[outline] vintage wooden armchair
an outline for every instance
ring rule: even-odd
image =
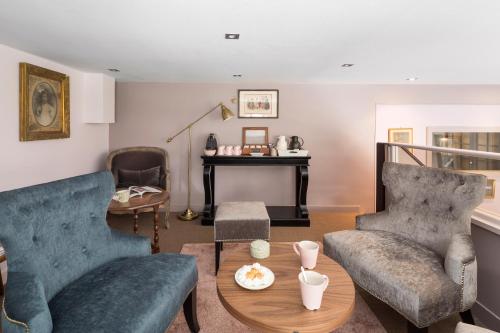
[[[137,171],[149,169],[160,166],[160,177],[158,186],[167,191],[170,192],[171,187],[169,163],[169,158],[168,154],[164,149],[157,147],[128,147],[112,151],[108,156],[107,161],[107,169],[112,173],[117,187],[120,186],[120,170],[128,170]],[[159,208],[165,209],[165,215],[164,222],[165,228],[169,228],[170,199]],[[128,185],[140,186],[145,184],[134,183]]]

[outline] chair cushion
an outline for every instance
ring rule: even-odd
[[[215,241],[247,240],[266,239],[270,239],[270,220],[264,202],[249,202],[224,202],[219,205],[217,209],[214,221],[214,231]]]
[[[143,186],[160,186],[160,165],[155,167],[143,170],[136,170],[118,169],[118,187]]]
[[[195,286],[197,282],[197,272],[195,258],[191,256],[163,253],[151,256],[118,259],[103,265],[91,271],[67,286],[52,299],[49,304],[54,326],[53,332],[70,332],[74,333],[99,332],[131,332],[164,333],[177,314],[187,296]]]
[[[329,233],[324,236],[324,252],[337,261],[346,269],[356,283],[378,298],[387,303],[419,327],[426,327],[431,323],[460,310],[461,286],[453,282],[446,274],[443,267],[443,257],[413,241],[392,233],[384,231],[370,231],[346,230],[338,232]]]

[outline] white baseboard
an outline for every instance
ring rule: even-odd
[[[480,209],[476,209],[472,216],[472,223],[483,228],[492,232],[500,236],[500,216],[494,213],[484,210]]]

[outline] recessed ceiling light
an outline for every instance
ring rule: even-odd
[[[418,80],[418,77],[410,77],[405,79],[408,81],[414,81]]]
[[[228,39],[235,40],[239,39],[240,34],[232,33],[226,33],[225,35],[225,39]]]
[[[107,71],[114,72],[120,72],[120,70],[115,68],[111,68],[106,70],[109,70]]]
[[[241,78],[242,76],[242,74],[233,74],[232,76],[235,78]]]
[[[350,67],[354,66],[354,64],[348,63],[344,63],[346,64],[342,64],[341,67]]]

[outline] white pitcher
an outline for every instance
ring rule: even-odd
[[[276,148],[278,151],[283,150],[287,150],[288,145],[285,136],[279,136],[278,139],[277,143]]]

